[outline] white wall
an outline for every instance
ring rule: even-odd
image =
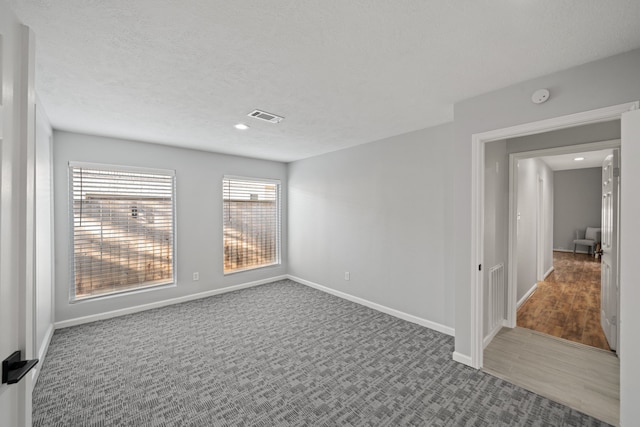
[[[504,265],[504,274],[505,282],[508,277],[508,213],[509,171],[506,141],[496,141],[485,145],[485,177],[484,246],[484,258],[483,262],[484,278],[483,283],[484,287],[483,298],[485,307],[484,312],[483,329],[485,337],[491,333],[489,321],[490,313],[488,309],[489,295],[489,270],[494,266],[501,263]],[[503,301],[506,314],[506,293]]]
[[[453,217],[455,225],[453,237],[454,250],[455,318],[456,331],[455,344],[456,352],[465,356],[471,355],[471,297],[470,283],[472,262],[470,242],[471,238],[471,139],[473,134],[633,101],[640,100],[640,78],[637,71],[640,67],[640,49],[608,58],[521,83],[457,103],[454,107],[455,127],[454,155],[456,160],[451,165],[454,178],[454,202]],[[631,425],[640,415],[640,409],[632,399],[634,389],[622,386],[621,391],[622,423]],[[640,347],[631,347],[629,351],[621,360],[621,376],[636,372],[630,365],[640,358]],[[621,340],[634,340],[632,329],[640,324],[640,311],[630,313],[627,321],[632,325],[627,328],[621,325]],[[633,225],[631,217],[627,216],[628,226],[622,220],[624,229],[622,241],[640,241],[640,232]],[[626,153],[623,139],[622,158],[628,162],[622,169],[622,188],[625,188],[625,169],[634,168],[640,169],[640,156],[630,157]],[[544,104],[534,105],[530,99],[531,93],[540,88],[550,88],[552,98]],[[622,285],[624,289],[626,277],[637,277],[632,262],[625,265],[623,252],[622,275]],[[637,387],[640,382],[640,375],[625,379],[625,384]],[[633,301],[623,298],[623,304],[635,305]],[[625,212],[624,198],[621,212]]]
[[[53,202],[52,159],[51,146],[52,130],[45,112],[40,103],[37,103],[36,118],[35,165],[35,216],[36,226],[35,244],[36,248],[35,273],[36,348],[40,360],[43,356],[53,330],[53,265],[54,261],[53,250]],[[37,369],[42,368],[40,363]]]
[[[54,170],[56,280],[55,285],[55,318],[57,322],[138,306],[283,275],[287,272],[287,169],[284,163],[238,157],[118,139],[55,131],[53,144]],[[69,304],[69,257],[68,166],[68,161],[79,161],[176,170],[176,260],[177,286],[78,302]],[[282,183],[282,265],[223,276],[222,196],[222,179],[224,174],[251,177],[280,179]],[[200,281],[192,281],[192,272],[200,272]]]
[[[554,171],[554,230],[553,235],[554,249],[563,250],[573,250],[573,241],[575,237],[575,231],[579,229],[582,234],[587,227],[601,227],[602,201],[602,168],[587,168],[583,169]],[[584,246],[578,246],[576,250],[584,252],[588,249]]]
[[[621,289],[620,298],[621,302],[620,313],[620,347],[619,345],[621,368],[620,382],[621,392],[621,426],[633,426],[640,417],[640,365],[638,361],[640,357],[640,342],[637,338],[640,325],[640,311],[637,306],[640,301],[640,269],[637,264],[640,257],[639,232],[636,226],[640,213],[640,201],[637,184],[640,180],[640,109],[623,116],[622,124],[621,189],[621,198],[620,221],[625,227],[620,239],[621,251],[620,265],[621,269],[620,277]],[[625,141],[634,141],[629,145]]]
[[[553,210],[553,171],[540,159],[533,158],[519,160],[517,167],[517,213],[518,217],[517,224],[517,284],[516,298],[519,302],[536,284],[538,280],[537,267],[538,245],[537,237],[538,215],[540,212],[544,218],[541,224],[543,228],[543,272],[547,272],[552,267],[552,250],[551,243],[553,238],[552,234]],[[540,207],[538,197],[538,179],[542,179],[542,190],[543,206]],[[543,212],[538,211],[542,208]]]
[[[294,276],[448,327],[453,327],[453,303],[451,238],[453,225],[451,221],[452,197],[451,165],[455,162],[452,156],[452,128],[450,124],[403,135],[291,163],[289,167],[289,272]],[[345,271],[350,271],[350,281],[343,280]]]

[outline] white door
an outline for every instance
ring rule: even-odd
[[[18,313],[18,298],[17,289],[12,279],[3,250],[6,251],[9,245],[4,243],[7,227],[0,223],[0,340],[0,361],[7,357],[18,348],[18,330],[16,326],[19,320]],[[15,388],[11,389],[7,384],[0,384],[0,413],[2,418],[0,425],[4,422],[10,423],[9,425],[17,425],[18,413],[19,400],[21,396]],[[3,131],[3,108],[0,104],[0,221],[11,212],[11,199],[5,197],[5,186],[2,180],[2,170],[5,163],[3,156],[4,152]],[[0,47],[0,55],[3,53]],[[0,44],[2,39],[0,34]],[[0,81],[2,76],[0,73]]]
[[[619,160],[619,150],[617,149],[604,160],[602,170],[602,209],[601,242],[601,324],[606,338],[612,351],[617,348],[617,331],[619,291],[618,268],[618,230],[619,184],[620,177]]]
[[[13,260],[7,251],[17,249],[12,246],[7,234],[11,232],[11,225],[8,221],[12,213],[12,201],[9,187],[11,179],[3,179],[5,170],[9,162],[11,153],[10,144],[6,142],[7,137],[12,136],[7,131],[5,123],[12,117],[9,113],[11,104],[5,102],[3,90],[5,85],[10,88],[5,65],[6,57],[7,30],[4,20],[0,16],[0,95],[3,95],[0,99],[0,361],[10,356],[12,352],[18,349],[18,289],[15,285],[15,273],[12,267]],[[16,387],[12,388],[6,384],[0,384],[0,425],[18,425],[18,411],[21,395]],[[0,2],[0,12],[4,12],[5,5]]]
[[[22,26],[5,2],[0,0],[0,308],[0,362],[17,350],[21,351],[22,359],[32,359],[36,357],[34,349],[33,316],[34,204],[33,180],[34,174],[34,123],[35,88],[33,83],[35,51],[33,34],[28,27]],[[0,426],[31,426],[31,405],[32,375],[28,374],[17,384],[0,384]]]
[[[18,298],[18,288],[16,284],[16,272],[13,266],[15,260],[13,253],[17,248],[12,245],[13,242],[9,235],[13,224],[9,220],[12,214],[11,179],[7,179],[4,173],[9,164],[11,153],[11,144],[7,140],[11,135],[7,130],[5,124],[11,117],[9,107],[3,105],[4,99],[0,99],[0,361],[10,356],[19,346],[18,327],[19,323]],[[0,383],[0,425],[18,425],[18,411],[22,395],[17,387]],[[4,49],[6,41],[4,22],[0,22],[0,67],[2,67],[6,56]],[[6,79],[5,68],[0,68],[0,87],[4,86]],[[4,6],[0,3],[0,13]],[[0,89],[0,95],[4,91]]]

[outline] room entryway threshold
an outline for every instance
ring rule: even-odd
[[[610,350],[607,350],[574,341],[551,335],[538,331],[523,327],[517,327],[517,329],[523,329],[528,332],[535,335],[550,339],[555,340],[565,345],[572,346],[580,350],[585,351],[590,351],[599,352],[604,354],[611,355],[617,358],[616,353]]]
[[[615,353],[551,336],[523,328],[517,327],[512,329],[503,328],[484,351],[484,371],[490,374],[613,425],[619,425],[619,411],[620,389],[619,360]]]

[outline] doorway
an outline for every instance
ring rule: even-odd
[[[634,135],[637,116],[635,112],[640,106],[638,101],[593,110],[480,133],[472,135],[471,148],[471,174],[473,181],[471,192],[471,206],[472,210],[471,233],[470,282],[470,313],[471,325],[469,358],[463,362],[478,369],[483,367],[484,331],[484,272],[482,268],[484,253],[483,247],[485,239],[484,228],[484,172],[485,146],[490,142],[570,128],[592,123],[596,123],[622,119],[622,130],[630,138]],[[507,296],[505,325],[512,328],[516,326],[515,312],[516,296],[510,289]],[[514,235],[516,223],[510,220],[509,232]],[[513,239],[509,239],[509,252],[516,250]],[[509,280],[513,272],[509,264]],[[634,203],[624,205],[633,209]],[[635,176],[633,171],[629,171],[631,176]],[[622,140],[623,146],[625,137],[623,134]],[[631,139],[626,140],[632,146]],[[629,152],[634,152],[634,148],[630,148]],[[621,229],[625,225],[621,223]]]
[[[600,319],[609,322],[617,317],[617,288],[605,286],[607,281],[594,245],[601,242],[603,210],[607,198],[603,199],[603,165],[610,161],[619,144],[619,139],[589,144],[590,150],[585,150],[584,144],[562,148],[563,154],[553,154],[556,149],[515,154],[517,185],[513,185],[517,217],[517,252],[511,256],[517,269],[516,298],[517,326],[560,338],[606,350],[616,350],[616,332],[605,334]],[[615,121],[615,126],[590,125],[587,133],[600,126],[602,132],[619,132],[619,122]],[[593,246],[574,245],[574,241],[585,238],[585,231]],[[609,303],[607,311],[601,301]],[[537,264],[536,272],[531,268]]]
[[[561,129],[567,129],[588,124],[621,119],[621,143],[624,147],[625,159],[631,159],[640,147],[635,143],[640,133],[640,116],[637,110],[640,103],[634,102],[555,118],[472,135],[472,176],[474,181],[471,193],[472,216],[471,233],[470,295],[471,299],[471,345],[468,365],[477,368],[483,368],[483,326],[484,310],[482,292],[484,286],[482,269],[484,234],[483,222],[484,218],[484,159],[486,143],[529,135],[534,135]],[[622,319],[628,325],[628,318],[636,318],[630,315],[629,297],[637,293],[635,289],[627,289],[631,277],[635,277],[631,255],[637,253],[637,249],[624,240],[622,244],[623,258],[621,263],[624,280],[621,291],[625,296],[623,302],[620,306]],[[621,218],[632,218],[638,203],[630,195],[628,187],[622,187],[622,195],[627,194],[627,202],[622,206]],[[509,291],[507,301],[507,318],[504,323],[511,328],[515,328],[515,314],[516,294]],[[620,341],[624,354],[634,354],[635,345],[630,335],[631,331],[623,328]],[[622,166],[628,179],[633,180],[638,173],[631,165],[637,166],[635,161],[628,160]],[[620,387],[622,402],[628,405],[630,398],[628,385]],[[625,357],[619,365],[622,372],[630,374],[631,364],[623,361],[630,360]],[[509,231],[514,236],[516,231],[516,220],[510,220]],[[509,252],[515,250],[515,239],[509,238]],[[616,378],[624,380],[626,375],[617,374]],[[509,280],[514,272],[509,264]],[[619,223],[622,231],[628,221]],[[619,363],[621,361],[610,353],[606,353]],[[503,327],[503,331],[516,330]],[[510,206],[510,212],[515,207]]]
[[[552,218],[553,200],[548,196],[554,192],[550,185],[553,181],[553,174],[549,167],[543,164],[541,157],[555,155],[574,155],[577,149],[584,150],[614,149],[620,145],[619,139],[570,147],[565,140],[563,146],[551,148],[551,143],[535,151],[539,146],[530,137],[516,148],[506,148],[516,138],[506,138],[495,143],[504,147],[504,158],[508,155],[509,173],[508,206],[509,232],[508,269],[509,283],[506,301],[505,323],[512,328],[497,328],[497,335],[492,343],[487,339],[485,371],[552,399],[615,424],[619,413],[619,359],[612,353],[572,344],[544,335],[532,333],[522,328],[516,328],[516,309],[535,289],[529,292],[529,288],[540,279],[551,274],[553,247]],[[523,192],[521,188],[525,180],[519,174],[525,175],[529,192],[528,202],[525,206],[518,202]],[[584,378],[584,370],[595,370],[604,375],[595,384],[592,377]],[[486,147],[486,161],[496,154],[490,142]],[[588,361],[587,365],[576,366],[576,359]],[[588,401],[598,401],[603,405],[582,405]],[[525,238],[529,244],[524,248],[517,247]],[[554,373],[548,378],[541,379],[546,371]],[[562,131],[580,130],[578,125]],[[620,131],[620,121],[615,121],[614,126]],[[487,194],[496,194],[495,190],[486,189]],[[574,401],[565,400],[568,395],[578,400]],[[492,170],[485,162],[485,173]],[[485,221],[488,217],[485,198]],[[535,134],[539,141],[544,133]],[[600,189],[600,180],[594,184]],[[488,259],[484,253],[483,262]],[[596,210],[601,211],[601,203]]]

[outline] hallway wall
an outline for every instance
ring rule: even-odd
[[[492,267],[502,263],[504,267],[505,284],[508,277],[508,215],[509,193],[509,170],[507,150],[507,144],[505,140],[488,143],[485,148],[485,179],[484,246],[484,256],[483,263],[484,267],[483,288],[484,313],[483,328],[485,338],[491,334],[489,319],[490,315],[489,308],[489,272]],[[504,313],[506,313],[507,301],[507,294],[504,298]]]
[[[537,269],[537,252],[538,246],[537,237],[538,211],[539,207],[538,198],[538,179],[542,179],[543,187],[543,218],[541,222],[543,229],[543,251],[544,257],[543,272],[547,272],[553,265],[552,253],[553,207],[553,172],[541,159],[522,159],[518,162],[517,235],[518,248],[517,255],[517,274],[518,278],[516,298],[519,302],[535,285],[538,280]]]
[[[602,168],[587,168],[583,169],[554,171],[554,211],[553,246],[554,250],[573,250],[573,243],[576,229],[583,233],[587,227],[601,227],[602,199],[601,181],[602,177]],[[588,249],[584,246],[578,246],[578,251],[584,252]]]

